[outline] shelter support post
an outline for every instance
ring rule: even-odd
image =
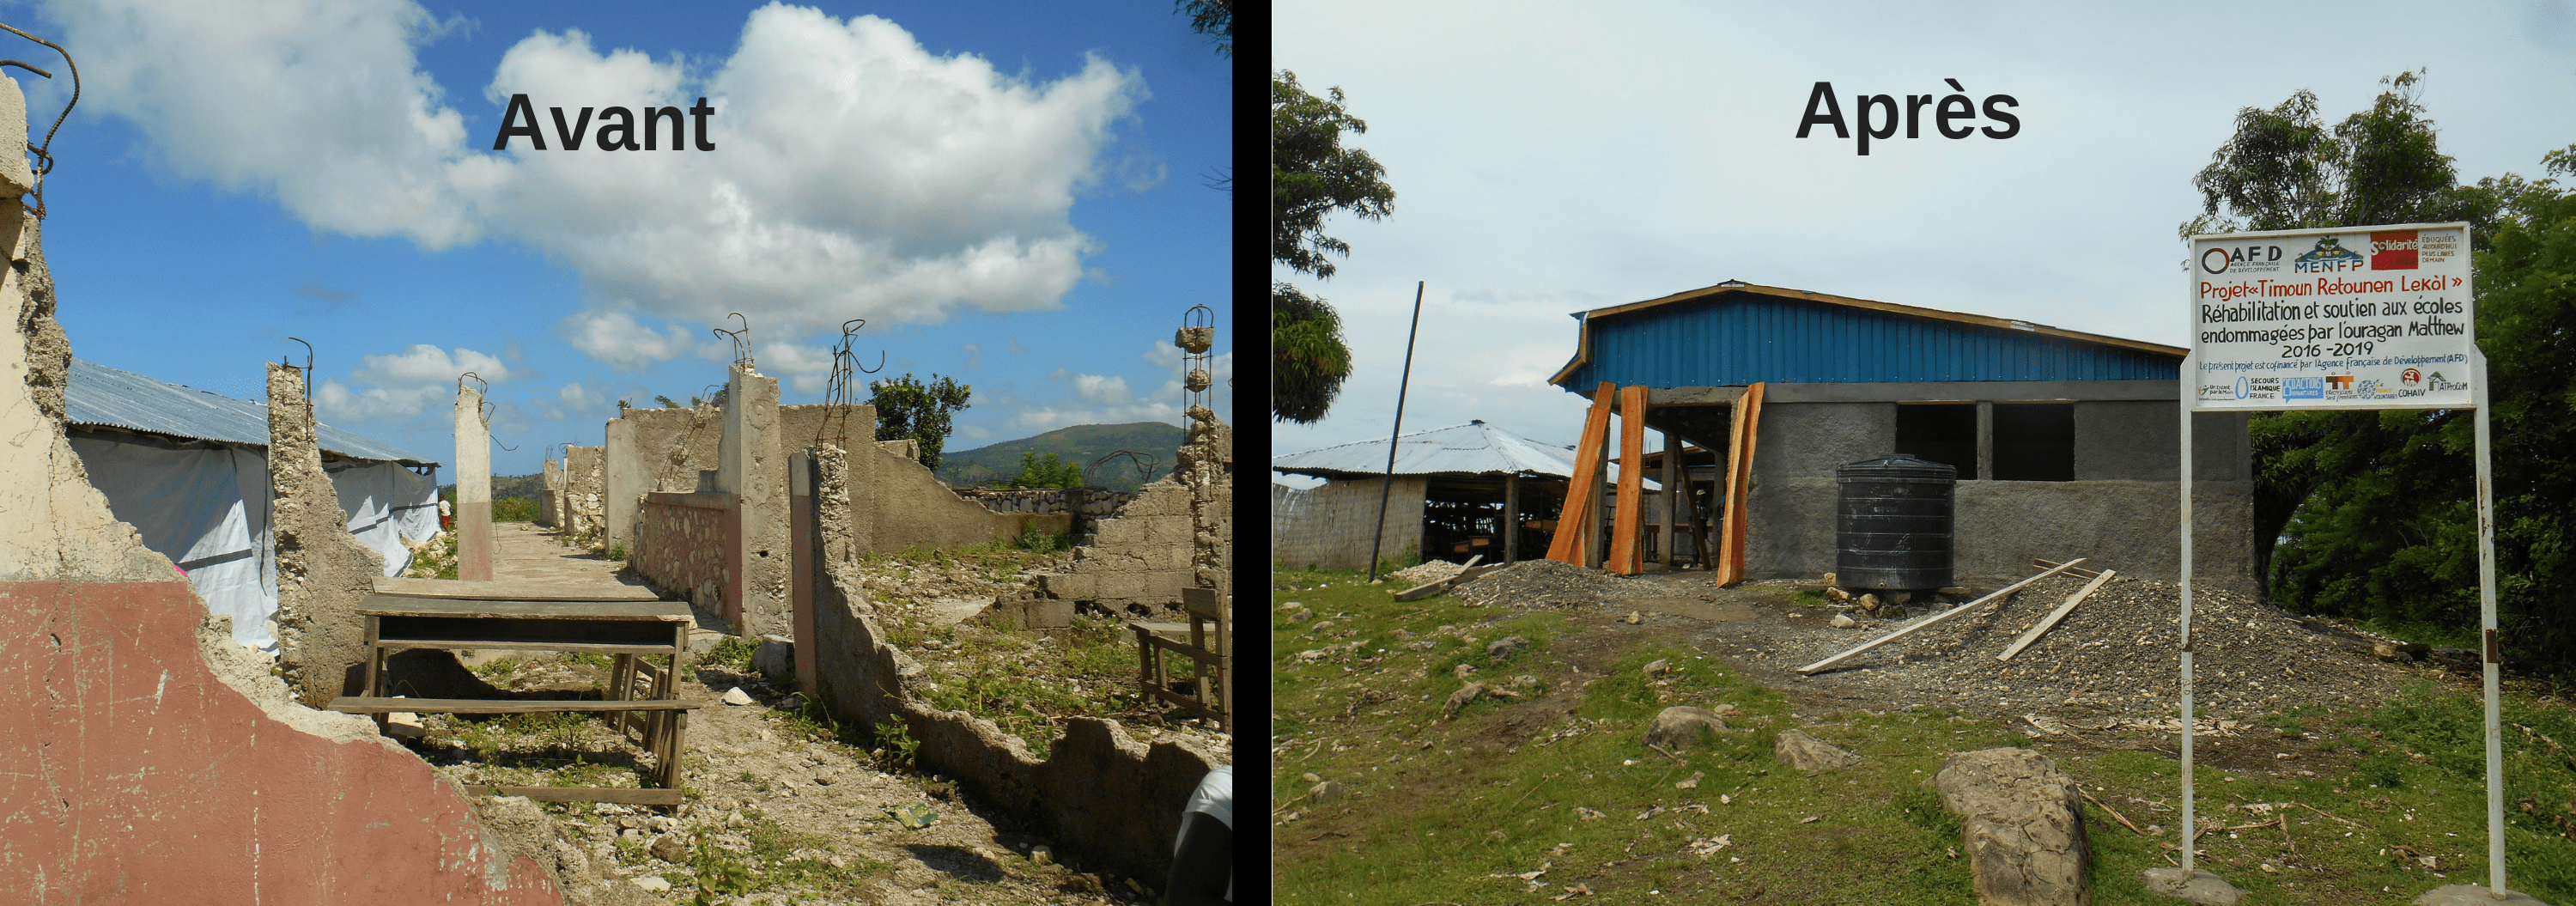
[[[1993,427],[1994,403],[1990,400],[1976,402],[1976,480],[1993,480]]]
[[[2472,344],[2469,351],[2474,412],[2473,430],[2476,452],[2476,499],[2479,527],[2479,560],[2482,642],[2482,671],[2488,817],[2489,882],[2492,895],[2499,898],[2506,896],[2505,844],[2503,839],[2505,783],[2503,773],[2499,701],[2500,655],[2498,629],[2498,599],[2494,549],[2488,375],[2484,353]]]
[[[1518,540],[1520,536],[1521,521],[1518,497],[1518,474],[1513,474],[1505,476],[1504,516],[1503,520],[1504,544],[1504,564],[1516,562],[1518,558]]]
[[[1605,569],[1616,574],[1633,575],[1642,571],[1641,544],[1643,531],[1642,494],[1644,431],[1643,415],[1647,394],[1644,385],[1631,385],[1620,390],[1620,468],[1615,491],[1615,505],[1609,554]]]
[[[1676,479],[1680,454],[1680,439],[1670,430],[1661,431],[1663,454],[1663,466],[1660,479],[1662,507],[1658,549],[1660,561],[1668,572],[1675,564],[1674,550],[1677,545],[1680,498],[1676,492],[1678,487]]]
[[[2193,443],[2193,401],[2195,392],[2187,382],[2197,372],[2197,355],[2187,355],[2179,371],[2187,383],[2178,399],[2180,449],[2178,470],[2179,550],[2178,588],[2180,597],[2179,668],[2181,782],[2182,786],[2182,846],[2181,865],[2187,877],[2194,869],[2196,816],[2195,811],[2193,665],[2192,617],[2193,609],[2192,582],[2194,562],[2192,490],[2194,468]]]

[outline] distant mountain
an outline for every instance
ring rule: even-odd
[[[1084,465],[1089,483],[1122,491],[1133,491],[1148,481],[1168,476],[1175,463],[1175,452],[1184,437],[1181,427],[1157,421],[1112,425],[1077,425],[1030,437],[963,451],[944,450],[937,478],[957,488],[1018,476],[1024,452],[1055,453],[1064,461]],[[1124,455],[1092,467],[1092,461],[1122,448],[1146,456],[1156,463],[1152,476],[1142,476]]]
[[[542,473],[522,476],[493,476],[489,480],[492,500],[520,499],[536,501],[542,497],[545,491]],[[453,500],[456,485],[448,484],[440,487],[442,498]]]

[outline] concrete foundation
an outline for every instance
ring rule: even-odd
[[[901,722],[920,746],[915,756],[923,766],[953,777],[971,793],[1057,841],[1063,852],[1100,869],[1147,878],[1166,877],[1182,808],[1198,781],[1218,764],[1208,753],[1175,742],[1138,743],[1113,720],[1070,718],[1046,761],[1033,759],[1021,740],[962,712],[937,710],[920,695],[923,668],[889,643],[875,621],[860,574],[848,566],[860,549],[851,494],[861,483],[848,454],[829,444],[817,447],[815,548],[819,561],[813,585],[815,666],[811,686],[838,720],[873,727],[888,720]]]
[[[415,755],[377,736],[370,720],[303,708],[260,655],[230,641],[230,624],[206,619],[206,605],[167,559],[146,549],[130,526],[115,520],[64,437],[62,394],[71,348],[54,318],[54,287],[38,243],[38,222],[25,212],[24,105],[15,82],[0,76],[0,250],[19,266],[0,270],[0,392],[0,548],[0,615],[14,630],[0,638],[0,683],[13,692],[0,702],[0,758],[16,779],[0,786],[0,889],[11,903],[256,903],[296,906],[358,902],[556,904],[563,895],[545,870],[484,829],[466,797]]]
[[[460,382],[454,413],[456,496],[453,522],[458,539],[458,579],[465,581],[491,581],[494,552],[490,521],[490,465],[488,428],[482,417],[483,393]]]
[[[381,554],[357,541],[347,530],[347,517],[323,464],[315,436],[315,421],[300,370],[267,362],[270,443],[267,460],[270,474],[278,604],[274,619],[283,676],[305,706],[323,708],[336,696],[363,694],[364,619],[355,612],[384,568]]]

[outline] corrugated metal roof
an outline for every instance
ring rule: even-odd
[[[74,358],[65,390],[66,421],[73,425],[116,427],[165,435],[266,448],[270,439],[265,402],[244,400],[172,383]],[[317,441],[323,450],[353,459],[402,462],[411,465],[440,464],[394,446],[325,424],[317,424]]]
[[[1759,382],[1852,383],[1983,381],[2176,380],[2181,350],[2169,356],[2132,341],[2107,342],[2071,332],[1986,324],[1983,316],[1938,317],[1837,303],[1827,296],[1811,301],[1746,287],[1664,304],[1585,314],[1585,348],[1558,378],[1560,387],[1588,395],[1599,381],[1655,387],[1736,386]]]
[[[1571,451],[1508,435],[1478,419],[1467,424],[1401,435],[1394,472],[1406,476],[1500,476],[1513,474],[1571,479]],[[1386,439],[1344,444],[1274,457],[1273,471],[1333,479],[1362,479],[1383,476],[1387,469]],[[1611,478],[1616,480],[1617,462],[1611,462]],[[1650,478],[1643,483],[1649,488],[1658,487]]]

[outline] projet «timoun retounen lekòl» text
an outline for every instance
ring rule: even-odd
[[[1983,102],[1984,116],[2003,127],[1988,126],[1980,129],[1973,125],[1978,116],[1978,105],[1965,94],[1953,94],[1937,98],[1932,94],[1906,95],[1900,118],[1898,101],[1891,95],[1856,95],[1855,100],[1858,124],[1857,155],[1868,156],[1871,140],[1893,138],[1901,121],[1907,138],[1920,138],[1924,107],[1931,107],[1934,128],[1947,139],[1964,139],[1981,131],[1987,138],[2012,139],[2020,131],[2021,119],[2003,109],[2018,106],[2017,98],[2003,94],[1988,95]],[[1830,125],[1838,138],[1853,139],[1830,82],[1816,81],[1795,137],[1805,140],[1815,125]],[[1964,87],[1955,79],[1943,79],[1953,91],[1964,92]],[[1884,107],[1885,120],[1874,124],[1872,112]],[[1952,126],[1955,120],[1967,120],[1971,125]]]
[[[594,147],[598,150],[660,150],[656,128],[665,117],[669,120],[670,151],[692,147],[699,151],[715,151],[715,144],[705,139],[707,118],[716,112],[702,96],[687,112],[689,146],[683,146],[683,110],[675,106],[643,107],[643,123],[639,131],[634,110],[621,106],[579,108],[577,118],[568,122],[563,107],[549,107],[559,146],[565,150],[580,150],[596,109],[600,123]],[[511,137],[526,137],[534,150],[549,150],[529,94],[512,94],[492,150],[505,150]],[[642,143],[636,142],[640,130]]]

